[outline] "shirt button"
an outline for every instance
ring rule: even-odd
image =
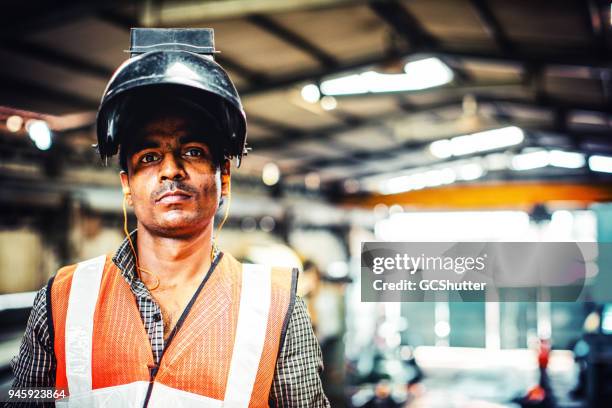
[[[155,322],[159,322],[162,318],[160,313],[155,313],[153,317]]]

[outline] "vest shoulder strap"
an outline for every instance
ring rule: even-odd
[[[66,375],[70,394],[77,394],[90,392],[92,388],[92,377],[91,373],[94,313],[96,306],[106,259],[106,254],[98,257],[79,263],[73,273],[68,302],[65,327],[65,351]]]

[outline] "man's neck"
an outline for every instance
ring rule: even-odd
[[[139,225],[136,245],[137,249],[139,266],[155,274],[159,280],[160,287],[171,287],[181,285],[185,283],[201,280],[211,265],[212,235],[212,222],[211,225],[195,235],[189,237],[173,238],[162,237],[154,234],[141,225]],[[140,273],[141,278],[147,286],[156,284],[156,278],[146,273]]]

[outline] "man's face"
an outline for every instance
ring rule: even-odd
[[[167,237],[185,237],[196,234],[212,224],[221,195],[227,193],[229,178],[229,161],[224,161],[221,167],[223,171],[214,163],[213,156],[208,144],[203,141],[205,137],[187,118],[180,115],[169,115],[145,122],[139,135],[134,135],[126,149],[127,155],[127,173],[121,172],[121,181],[124,188],[129,188],[128,202],[133,205],[136,216],[141,225],[155,235]]]

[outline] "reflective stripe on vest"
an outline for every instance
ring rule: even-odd
[[[272,274],[272,268],[259,265],[245,264],[241,265],[232,258],[226,262],[226,267],[236,271],[233,276],[240,276],[239,293],[232,301],[237,302],[235,324],[233,349],[231,349],[231,359],[227,359],[229,365],[224,393],[215,398],[182,389],[181,382],[173,382],[168,379],[169,370],[174,370],[173,356],[168,357],[169,362],[163,363],[164,375],[158,375],[152,386],[148,406],[154,408],[171,406],[175,407],[234,408],[254,406],[267,406],[267,395],[263,397],[265,401],[259,401],[260,395],[252,395],[256,388],[262,394],[262,386],[268,389],[275,363],[275,356],[280,346],[280,335],[283,322],[279,323],[279,317],[289,318],[289,309],[295,286],[293,273],[289,275]],[[78,264],[69,281],[70,273],[62,274],[62,283],[55,293],[56,297],[69,291],[65,320],[64,347],[65,377],[70,397],[57,401],[57,406],[103,406],[142,407],[150,384],[143,376],[137,376],[125,385],[118,382],[95,386],[92,382],[93,373],[92,356],[95,342],[94,327],[97,302],[101,294],[101,282],[107,282],[109,271],[115,266],[104,256]],[[166,345],[168,349],[180,347],[172,342],[173,347]],[[173,384],[179,384],[180,389],[174,388]],[[61,319],[61,312],[54,311]],[[227,343],[231,348],[231,337]],[[272,354],[270,346],[276,348]]]
[[[93,317],[99,292],[106,256],[101,256],[78,264],[73,276],[66,319],[65,347],[66,351],[66,369],[69,389],[71,393],[79,394],[91,391],[92,387],[92,359]]]
[[[236,335],[226,390],[224,406],[230,408],[247,407],[250,400],[265,340],[270,302],[271,288],[271,272],[269,267],[251,264],[243,264],[241,296]]]

